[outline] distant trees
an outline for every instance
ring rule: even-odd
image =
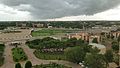
[[[32,63],[29,61],[27,61],[25,65],[25,68],[32,68]]]
[[[20,63],[16,63],[15,68],[22,68]]]

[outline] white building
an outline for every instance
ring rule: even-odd
[[[90,44],[93,48],[96,47],[100,50],[100,54],[105,54],[106,52],[106,47],[104,45],[93,43],[89,43],[89,46]]]

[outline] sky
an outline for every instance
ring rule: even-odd
[[[72,21],[89,20],[120,20],[120,0],[0,0],[0,21]]]

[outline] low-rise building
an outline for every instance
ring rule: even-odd
[[[68,39],[72,38],[81,39],[87,41],[89,41],[89,34],[84,32],[81,32],[79,33],[67,34],[67,38],[70,38]]]
[[[89,43],[89,46],[90,44],[93,48],[96,47],[101,51],[98,53],[102,54],[105,54],[106,52],[106,47],[103,45],[95,43]]]
[[[90,43],[92,42],[94,38],[97,38],[98,43],[101,42],[101,35],[97,34],[93,34],[85,32],[79,32],[81,33],[77,33],[67,34],[67,38],[69,39],[72,38],[81,39]]]

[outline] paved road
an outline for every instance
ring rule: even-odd
[[[27,54],[28,58],[28,60],[30,60],[31,61],[33,65],[46,64],[51,63],[49,62],[54,62],[60,64],[61,64],[75,68],[81,68],[80,65],[72,63],[67,61],[59,60],[43,60],[36,58],[34,54],[33,55],[34,50],[29,48],[29,47],[25,45],[25,41],[21,41],[24,43],[19,47],[22,47],[26,54]],[[5,57],[5,62],[3,66],[1,67],[0,68],[14,68],[15,62],[13,60],[11,50],[13,47],[8,45],[10,44],[8,43],[4,44],[6,45],[5,52],[4,51]],[[24,67],[25,62],[20,62],[23,67]]]
[[[4,55],[5,59],[4,64],[1,68],[13,68],[14,64],[14,62],[12,58],[12,54],[11,51],[12,47],[10,46],[7,45],[9,44],[4,44],[6,45]]]

